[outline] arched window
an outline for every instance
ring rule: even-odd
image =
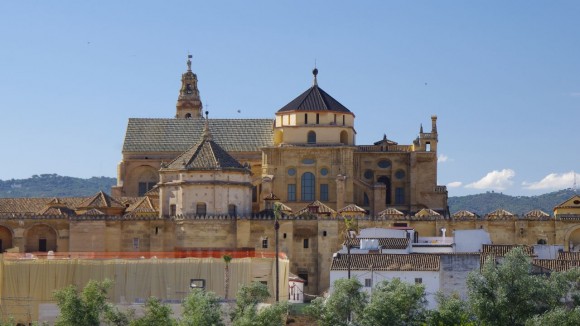
[[[304,201],[313,201],[315,197],[315,177],[313,173],[307,172],[302,175],[301,180],[301,200]]]
[[[206,214],[206,204],[204,203],[197,203],[196,206],[196,215],[201,216],[205,216]]]
[[[188,119],[192,117],[191,113],[187,113],[185,116],[186,119]]]
[[[311,144],[315,144],[316,142],[316,133],[313,131],[309,131],[307,135],[307,143]]]
[[[377,182],[385,184],[386,188],[385,204],[389,205],[390,203],[391,205],[391,182],[389,177],[385,176],[382,176],[377,179]]]
[[[347,132],[343,130],[342,132],[341,130],[340,137],[340,143],[347,145],[348,143],[348,136]]]
[[[366,192],[364,193],[363,202],[363,206],[367,207],[368,206],[370,205],[370,201],[368,196]]]

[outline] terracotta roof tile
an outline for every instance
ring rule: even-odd
[[[452,215],[452,218],[457,219],[463,219],[461,220],[470,219],[476,219],[480,217],[476,214],[472,212],[466,210],[462,210],[457,212]]]
[[[165,167],[162,167],[161,170],[209,170],[232,169],[238,169],[250,172],[248,170],[213,140],[205,138],[180,155]]]
[[[559,252],[557,258],[559,260],[569,260],[580,261],[580,252]]]
[[[485,218],[488,219],[496,219],[501,220],[510,219],[514,219],[515,217],[516,216],[512,213],[506,210],[502,209],[498,209],[498,210],[492,212],[485,215]]]
[[[125,205],[119,201],[103,192],[102,190],[93,196],[88,198],[76,207],[92,207],[101,208],[108,207],[125,208]]]
[[[337,213],[333,209],[328,206],[317,200],[316,200],[300,210],[296,213],[296,215],[309,214],[335,214]]]
[[[530,219],[548,219],[550,218],[550,214],[538,209],[530,211],[529,212],[523,215],[523,217]]]
[[[339,213],[347,212],[358,213],[366,213],[366,210],[354,204],[350,204],[338,210]]]
[[[350,254],[350,262],[351,270],[370,270],[371,268],[376,271],[440,271],[440,256],[436,255],[420,254]],[[348,270],[348,254],[342,254],[332,258],[331,270]]]
[[[388,208],[378,213],[378,216],[381,217],[389,217],[395,219],[400,218],[404,218],[405,216],[405,214],[398,210],[394,208]]]
[[[360,240],[364,240],[377,239],[381,248],[386,249],[406,249],[409,244],[409,239],[405,238],[350,238],[345,241],[344,245],[349,245],[353,248],[360,248]]]
[[[580,267],[580,260],[571,260],[549,259],[534,259],[532,262],[534,265],[556,272],[566,271],[571,269]]]
[[[122,152],[166,152],[181,153],[189,149],[202,135],[205,119],[151,119],[131,118],[128,122]],[[257,152],[263,147],[273,146],[273,126],[274,120],[270,119],[210,119],[209,124],[214,141],[220,145],[227,152]]]

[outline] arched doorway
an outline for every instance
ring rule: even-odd
[[[0,226],[0,253],[3,253],[4,251],[13,247],[12,238],[13,240],[12,231],[6,227],[2,226]]]
[[[389,177],[385,176],[380,176],[377,180],[377,182],[385,184],[386,188],[385,204],[387,204],[387,205],[391,204],[391,182]]]
[[[26,231],[26,239],[25,252],[41,252],[56,251],[57,247],[57,234],[55,230],[51,227],[47,225],[43,224],[37,224]]]
[[[569,251],[580,252],[580,226],[578,226],[570,232],[567,237],[567,242],[569,246]]]

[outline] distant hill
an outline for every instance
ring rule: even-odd
[[[450,197],[448,203],[451,214],[461,210],[467,210],[475,213],[481,216],[501,208],[506,210],[515,214],[521,215],[535,209],[539,209],[549,214],[553,214],[553,207],[563,202],[571,197],[576,193],[571,189],[566,189],[537,196],[511,196],[494,192],[489,192],[475,195]]]
[[[0,198],[23,197],[65,197],[90,196],[101,190],[110,193],[111,187],[116,184],[116,179],[108,177],[94,177],[86,179],[62,176],[55,174],[41,174],[24,179],[0,181]],[[574,190],[567,189],[536,196],[511,196],[495,192],[489,192],[476,195],[449,197],[449,207],[452,214],[461,210],[469,210],[481,216],[501,208],[519,215],[524,214],[534,209],[540,209],[551,214],[554,206],[561,203],[574,195]]]
[[[116,184],[116,178],[104,177],[94,177],[86,179],[62,176],[55,174],[43,174],[39,175],[33,175],[31,178],[25,179],[0,180],[0,198],[33,197],[66,197],[89,196],[94,194],[101,190],[110,193],[112,186]]]

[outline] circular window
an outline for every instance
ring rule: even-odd
[[[402,179],[405,178],[405,172],[403,170],[399,170],[395,173],[395,177],[398,179]]]
[[[381,168],[389,168],[391,166],[391,162],[388,160],[382,160],[378,162],[378,166]]]
[[[290,176],[294,176],[296,173],[296,169],[292,168],[288,169],[288,175]]]
[[[320,170],[320,174],[323,176],[326,176],[328,174],[328,170],[327,168],[323,168]]]
[[[364,173],[364,177],[367,179],[372,179],[374,174],[372,170],[366,170]]]
[[[302,160],[302,163],[305,164],[314,164],[315,162],[315,160],[311,158],[306,158]]]

